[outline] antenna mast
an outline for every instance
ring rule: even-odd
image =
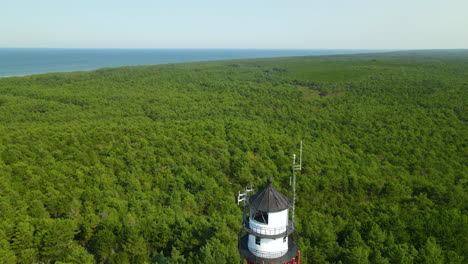
[[[300,142],[300,152],[299,163],[297,166],[296,161],[296,154],[293,154],[293,160],[292,171],[293,175],[292,180],[293,200],[292,211],[292,222],[294,226],[295,216],[295,210],[296,190],[296,175],[295,171],[301,171],[302,167],[302,139]]]
[[[243,193],[238,192],[237,202],[238,206],[240,202],[243,202],[244,209],[243,210],[243,221],[245,221],[246,215],[246,202],[248,197],[248,193],[251,192],[255,192],[251,184],[250,189],[247,185],[245,188]]]

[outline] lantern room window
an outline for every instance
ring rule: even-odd
[[[258,212],[257,210],[253,216],[253,219],[258,222],[266,224],[268,224],[268,213],[263,211],[258,210]]]

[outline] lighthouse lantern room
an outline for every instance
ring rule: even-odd
[[[296,244],[290,236],[294,229],[293,223],[289,218],[289,209],[292,205],[289,199],[282,194],[273,187],[271,177],[265,187],[247,199],[245,193],[239,196],[243,198],[244,204],[244,211],[243,230],[244,236],[240,237],[239,242],[239,252],[248,264],[268,264],[272,263],[285,264],[295,264],[300,262],[300,253]],[[250,208],[250,214],[246,216],[245,200],[247,200]]]

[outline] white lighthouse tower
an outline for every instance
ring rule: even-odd
[[[244,218],[243,227],[247,234],[243,236],[239,239],[239,252],[248,264],[286,263],[293,264],[300,262],[300,254],[296,244],[290,236],[294,229],[292,221],[289,218],[289,209],[292,205],[289,199],[282,194],[273,187],[271,178],[269,178],[266,186],[248,199],[248,204],[250,208],[250,215]]]

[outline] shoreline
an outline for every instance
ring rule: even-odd
[[[105,68],[136,66],[213,61],[272,58],[304,56],[321,56],[388,52],[393,50],[336,49],[305,49],[301,50],[249,49],[170,49],[168,50],[160,49],[61,49],[0,48],[0,78],[22,77],[26,76],[42,74],[66,72],[89,71]],[[17,72],[12,74],[5,72],[3,77],[1,69],[13,69]],[[24,74],[21,73],[24,67],[28,73]]]
[[[0,78],[7,78],[18,77],[22,77],[27,76],[34,75],[36,74],[27,74],[25,75],[14,75],[4,76],[0,76]]]

